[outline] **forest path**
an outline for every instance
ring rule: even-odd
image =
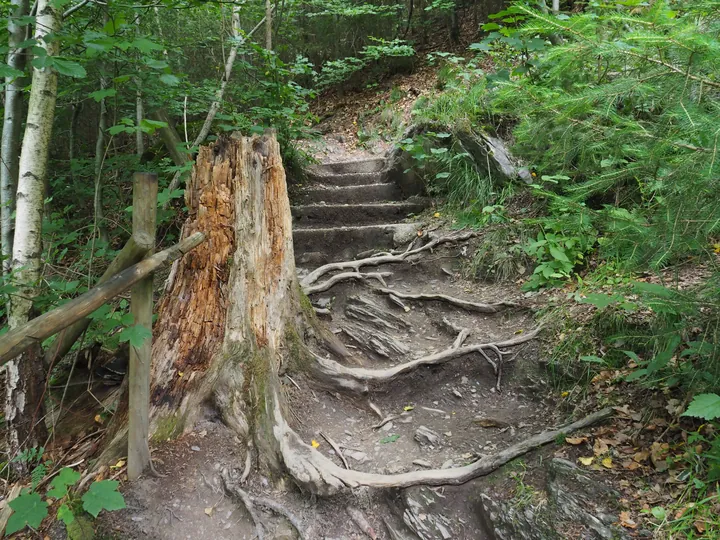
[[[384,416],[398,416],[376,428],[381,419],[368,403],[317,390],[301,373],[282,378],[290,407],[289,421],[304,440],[335,461],[356,470],[391,474],[429,468],[446,468],[464,465],[545,429],[552,421],[537,396],[545,394],[538,364],[538,344],[531,341],[517,348],[518,355],[505,368],[499,390],[492,366],[477,353],[436,366],[423,367],[371,393],[372,404]],[[254,528],[243,506],[225,494],[220,476],[223,469],[243,469],[245,447],[210,409],[203,421],[184,437],[157,445],[153,452],[154,464],[165,477],[139,479],[125,493],[129,509],[107,515],[102,521],[102,531],[123,538],[181,538],[254,539]],[[457,337],[455,327],[469,330],[467,344],[505,340],[534,329],[534,320],[530,311],[514,308],[495,314],[471,312],[445,302],[402,300],[404,308],[363,282],[341,282],[328,291],[310,296],[314,305],[324,311],[327,323],[365,367],[387,367],[449,348]],[[379,539],[492,539],[483,524],[480,496],[491,477],[474,480],[462,486],[433,488],[419,487],[391,491],[359,489],[340,497],[313,500],[280,478],[267,478],[262,471],[253,470],[244,490],[280,503],[299,518],[309,539],[367,539],[350,514],[362,514]],[[387,273],[386,287],[402,294],[444,294],[476,302],[523,301],[518,288],[466,281],[462,276],[463,268],[474,249],[466,243],[444,245],[411,261],[379,266],[371,271]],[[296,223],[326,217],[340,233],[331,243],[323,233],[296,241],[298,272],[303,275],[326,260],[376,247],[384,251],[404,242],[374,244],[378,237],[372,236],[364,243],[353,235],[367,225],[344,226],[345,220],[378,219],[396,220],[396,214],[374,218],[372,212],[386,204],[377,201],[349,202],[345,205],[320,205],[315,215],[303,203],[292,207]],[[317,185],[306,190],[339,190],[338,179],[353,175],[359,186],[383,185],[384,160],[357,160],[351,165],[325,164],[311,170]],[[295,539],[293,527],[273,513],[263,513],[267,538]],[[406,240],[424,243],[429,233],[421,222],[409,220],[401,226],[409,231]],[[505,474],[498,481],[504,490],[515,488]],[[305,257],[306,253],[320,253],[320,257]],[[344,230],[354,231],[343,239]]]

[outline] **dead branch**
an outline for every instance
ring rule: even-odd
[[[466,231],[437,238],[418,248],[414,249],[409,249],[401,253],[391,254],[384,254],[357,260],[331,263],[322,266],[310,273],[301,280],[300,285],[307,295],[307,289],[321,277],[330,272],[351,269],[358,273],[363,266],[376,266],[389,263],[401,262],[410,257],[432,249],[437,246],[449,242],[464,241],[481,234],[477,231]]]
[[[382,421],[377,424],[373,425],[372,428],[373,430],[379,429],[383,426],[390,422],[400,418],[408,415],[408,412],[404,411],[401,413],[388,416],[382,420]]]
[[[322,432],[320,434],[330,445],[336,453],[341,459],[346,469],[350,469],[347,461],[340,449],[338,445],[334,441],[334,440],[329,437]]]
[[[504,301],[490,304],[473,302],[457,298],[442,294],[437,294],[421,293],[417,294],[403,293],[393,289],[383,288],[374,288],[373,291],[379,293],[391,295],[404,299],[427,301],[442,301],[462,308],[468,311],[487,313],[496,313],[508,307],[518,307],[518,304]]]
[[[375,279],[380,282],[384,287],[386,284],[384,278],[393,275],[389,272],[371,273],[349,272],[337,274],[327,280],[317,285],[304,288],[303,292],[307,295],[323,292],[328,290],[341,281],[354,280],[366,281],[370,279]]]

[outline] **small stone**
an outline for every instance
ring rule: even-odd
[[[201,451],[201,448],[197,446],[193,445],[190,449],[195,452],[197,452]]]
[[[420,426],[416,431],[414,437],[416,441],[422,445],[434,445],[438,443],[440,439],[439,434],[428,428],[424,426]]]
[[[453,467],[453,461],[454,460],[450,459],[446,461],[441,465],[441,469],[448,469]]]
[[[350,450],[345,450],[344,454],[354,460],[360,463],[371,460],[365,452]]]
[[[344,432],[347,436],[352,437],[353,433],[347,430],[344,431]]]
[[[381,430],[387,432],[391,430],[394,426],[393,422],[388,422],[388,423],[383,426],[382,426]]]
[[[320,308],[323,309],[327,308],[331,303],[333,298],[329,297],[320,297],[315,301],[315,305]]]
[[[463,376],[461,379],[461,384],[465,385],[468,384],[469,380],[466,376]]]
[[[476,388],[475,389],[474,387],[470,389],[471,393],[475,394],[477,392]]]
[[[413,461],[413,464],[423,467],[428,468],[432,468],[432,464],[428,461],[426,460],[418,459]]]
[[[413,417],[411,416],[407,416],[399,419],[399,423],[408,424],[412,422],[413,421]]]
[[[454,396],[460,399],[462,399],[463,396],[462,395],[457,389],[453,389],[452,393],[453,393]]]

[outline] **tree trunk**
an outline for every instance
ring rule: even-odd
[[[273,9],[272,0],[265,0],[265,46],[266,50],[271,51],[272,49],[272,15]]]
[[[13,238],[13,225],[12,216],[15,206],[15,194],[18,177],[19,155],[22,121],[22,111],[23,107],[22,90],[26,82],[22,77],[5,77],[5,102],[0,161],[0,237],[3,274],[9,273],[11,262]],[[26,62],[24,50],[17,47],[25,40],[25,27],[16,24],[17,18],[27,15],[29,6],[28,0],[11,0],[12,12],[8,20],[9,48],[7,63],[10,67],[20,71],[24,70]]]
[[[12,296],[8,312],[8,322],[11,329],[28,321],[40,276],[41,266],[42,240],[41,236],[44,195],[44,181],[46,177],[57,90],[57,74],[50,68],[34,68],[26,125],[20,157],[17,195],[16,226],[14,238],[12,267],[16,272],[16,283],[19,293]],[[44,420],[44,408],[40,390],[42,386],[42,361],[37,351],[24,353],[17,359],[7,364],[8,375],[6,385],[6,415],[8,439],[8,451],[11,456],[21,449],[44,442],[46,431]],[[57,56],[59,45],[58,40],[44,41],[47,34],[56,34],[60,29],[60,19],[54,3],[48,0],[38,0],[36,38],[39,46],[45,48],[48,56]]]
[[[99,112],[97,136],[95,150],[95,166],[94,170],[95,174],[94,195],[94,216],[95,226],[100,238],[104,243],[109,241],[107,229],[104,219],[103,200],[103,189],[102,172],[105,154],[105,132],[107,128],[107,111],[106,100],[103,96],[99,103]],[[100,90],[106,89],[106,81],[104,77],[101,77],[100,86]]]

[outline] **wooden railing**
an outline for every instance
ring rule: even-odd
[[[88,315],[116,296],[132,287],[130,309],[136,324],[141,325],[151,332],[153,304],[153,272],[170,264],[203,242],[205,238],[204,233],[196,232],[168,249],[154,254],[158,187],[156,174],[148,173],[135,173],[133,185],[133,223],[132,236],[95,286],[82,295],[15,328],[0,337],[0,366],[15,358],[30,347],[64,330],[46,353],[45,362],[49,366],[67,353],[89,324]],[[149,463],[150,457],[148,446],[150,369],[152,340],[147,338],[139,347],[130,346],[129,394],[128,478],[133,479],[138,477]]]

